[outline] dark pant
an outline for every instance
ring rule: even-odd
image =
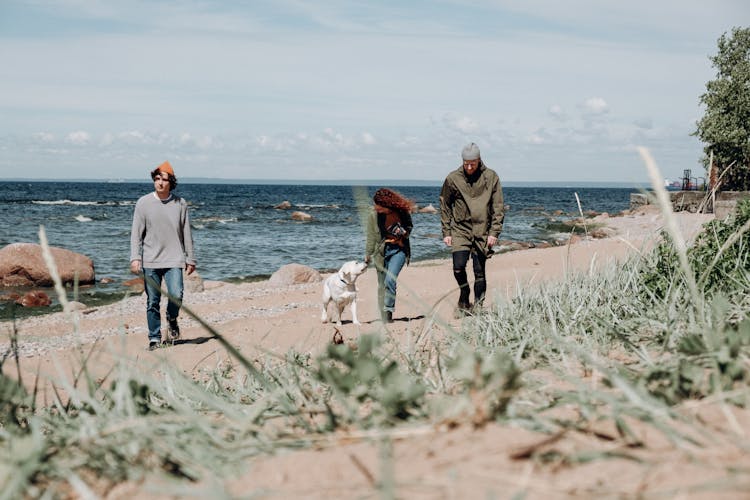
[[[474,286],[475,302],[478,306],[483,301],[486,291],[485,268],[486,260],[486,256],[477,252],[473,252],[469,250],[460,250],[452,252],[453,268],[454,276],[459,286],[460,291],[459,304],[467,307],[470,303],[469,299],[470,291],[466,269],[469,257],[471,254],[475,281]]]

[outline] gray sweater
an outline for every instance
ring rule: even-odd
[[[184,268],[186,263],[195,265],[194,249],[187,204],[185,200],[173,194],[165,201],[160,200],[153,192],[143,196],[137,201],[134,212],[131,236],[131,243],[130,260],[142,260],[142,268]]]

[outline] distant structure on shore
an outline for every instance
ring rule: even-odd
[[[664,188],[670,191],[691,191],[696,190],[701,191],[705,191],[707,187],[705,177],[692,177],[690,169],[684,169],[683,176],[681,179],[673,181],[669,179],[664,179]]]

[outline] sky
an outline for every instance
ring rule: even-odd
[[[703,112],[699,98],[716,73],[709,58],[717,53],[717,38],[734,27],[750,26],[750,3],[745,0],[572,0],[364,1],[268,0],[246,1],[172,0],[0,0],[0,178],[77,179],[148,179],[148,172],[167,159],[178,177],[254,180],[441,180],[460,164],[461,147],[470,142],[478,143],[484,162],[508,182],[647,182],[648,175],[636,147],[648,147],[665,177],[678,179],[686,168],[701,176],[703,145],[691,134]]]

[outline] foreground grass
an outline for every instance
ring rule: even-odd
[[[383,440],[409,429],[466,426],[476,429],[495,423],[527,428],[557,439],[568,433],[585,433],[608,444],[570,451],[538,445],[516,455],[540,464],[577,464],[614,458],[639,459],[637,451],[648,448],[643,429],[655,432],[678,448],[699,448],[719,441],[746,453],[750,448],[747,435],[728,420],[727,433],[720,436],[688,410],[697,403],[746,406],[750,392],[750,325],[744,235],[735,240],[740,249],[711,268],[723,275],[685,279],[694,268],[683,269],[667,245],[646,258],[615,267],[566,276],[563,282],[520,288],[512,301],[493,303],[487,312],[464,320],[460,332],[431,321],[406,350],[382,331],[362,336],[356,345],[332,345],[318,357],[291,351],[281,358],[271,355],[248,359],[205,325],[233,356],[232,361],[197,374],[186,374],[165,364],[155,371],[140,369],[136,361],[122,358],[102,380],[89,375],[85,353],[77,375],[55,382],[61,390],[51,405],[39,407],[31,384],[5,376],[0,379],[0,498],[106,495],[115,485],[160,476],[173,494],[187,484],[202,484],[202,495],[226,496],[222,480],[242,473],[251,458],[316,445],[333,435]],[[750,484],[750,471],[742,468],[711,488],[734,491]],[[694,255],[722,254],[705,250],[705,245],[725,246],[727,236],[714,226]],[[372,484],[385,496],[397,495],[397,485],[385,478]],[[746,221],[736,220],[729,223],[741,227]]]

